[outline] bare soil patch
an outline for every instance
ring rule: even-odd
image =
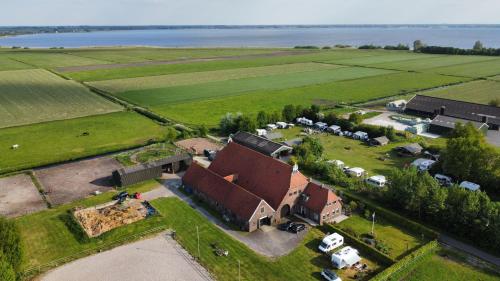
[[[207,58],[183,59],[169,60],[147,61],[142,62],[110,64],[94,65],[77,66],[63,67],[56,68],[56,71],[61,72],[71,72],[88,71],[108,69],[114,69],[145,66],[158,65],[179,64],[183,63],[206,62],[210,61],[231,60],[235,60],[247,58],[253,58],[270,57],[305,54],[305,51],[280,51],[276,52],[263,54],[241,55],[237,56],[227,56]]]
[[[105,157],[98,157],[42,168],[35,171],[37,177],[43,186],[51,203],[56,205],[63,204],[87,197],[96,191],[105,192],[113,189],[114,185],[111,176],[112,171],[123,167],[119,162],[112,158],[104,156]]]
[[[25,174],[20,174],[13,176],[0,178],[0,215],[11,217],[15,217],[43,210],[47,208],[47,206],[39,192],[29,176]]]
[[[217,151],[221,150],[223,146],[222,145],[210,140],[206,138],[190,138],[192,139],[187,139],[176,142],[175,145],[187,151],[196,155],[201,155],[203,154],[205,149],[210,150]]]

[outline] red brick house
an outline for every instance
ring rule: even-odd
[[[312,183],[295,167],[235,142],[231,142],[218,153],[216,158],[207,169],[194,162],[183,177],[183,184],[193,191],[195,195],[205,201],[243,229],[249,231],[254,231],[264,224],[278,224],[282,218],[295,213],[299,213],[320,223],[329,221],[340,214],[341,204],[340,200],[331,190]]]

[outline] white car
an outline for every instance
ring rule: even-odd
[[[329,281],[341,281],[343,280],[339,277],[338,277],[336,273],[328,269],[323,269],[323,272],[322,270],[321,274],[323,277],[325,279]]]

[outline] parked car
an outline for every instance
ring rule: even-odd
[[[290,231],[294,233],[298,233],[306,229],[306,228],[305,224],[297,223],[293,223],[293,225],[289,228],[289,232]]]
[[[288,231],[295,223],[291,221],[289,221],[278,225],[278,229],[284,231]]]
[[[323,269],[322,273],[321,271],[321,276],[323,276],[323,278],[329,281],[342,281],[340,277],[338,277],[336,273],[328,269]]]
[[[115,200],[119,200],[123,198],[126,199],[129,195],[130,194],[126,191],[123,191],[118,194],[114,195],[112,199]]]

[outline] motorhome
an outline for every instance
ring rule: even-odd
[[[366,180],[367,184],[369,184],[373,186],[380,187],[384,187],[387,182],[386,179],[386,177],[381,175],[376,175],[371,177],[370,177],[367,179]]]
[[[346,169],[346,173],[350,176],[353,177],[360,177],[364,175],[365,174],[365,170],[363,168],[357,167],[353,167],[355,168],[350,168]]]
[[[321,251],[325,253],[329,252],[343,245],[344,240],[343,236],[340,235],[336,233],[333,233],[323,238],[323,239],[318,248]]]

